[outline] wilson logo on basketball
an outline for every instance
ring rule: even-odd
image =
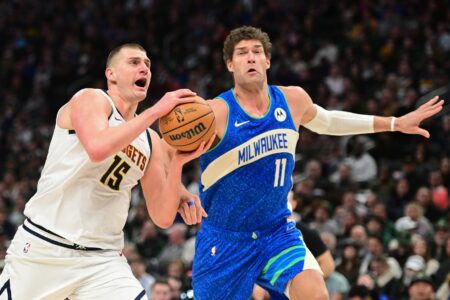
[[[176,134],[169,134],[170,139],[173,141],[179,140],[183,138],[191,139],[193,137],[201,133],[206,129],[205,125],[201,122],[189,130]]]

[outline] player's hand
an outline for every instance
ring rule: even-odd
[[[207,142],[205,141],[201,142],[199,146],[196,150],[189,152],[185,152],[177,150],[176,151],[172,158],[172,160],[176,160],[181,164],[183,165],[192,160],[197,158],[204,153],[210,148],[214,141],[217,133],[215,132]]]
[[[439,100],[439,96],[436,96],[415,110],[403,116],[396,119],[395,124],[395,130],[408,134],[419,134],[429,139],[430,135],[428,131],[424,129],[419,127],[421,122],[426,119],[436,114],[442,110],[444,102],[444,100]]]
[[[186,191],[185,193],[181,195],[181,199],[180,204],[178,211],[187,225],[194,225],[202,221],[202,217],[206,217],[208,216],[201,204],[201,202],[198,196],[194,194],[190,193]]]
[[[156,112],[158,118],[166,115],[176,106],[183,103],[193,102],[195,99],[196,93],[188,89],[180,89],[175,91],[167,92],[151,109]]]

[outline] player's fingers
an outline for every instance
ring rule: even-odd
[[[197,207],[196,209],[195,201],[193,200],[189,200],[188,203],[192,225],[198,223],[197,212],[196,214]]]
[[[184,202],[182,207],[183,207],[184,212],[186,216],[186,222],[187,220],[186,224],[188,225],[192,225],[192,220],[191,216],[190,209],[187,202]]]
[[[200,199],[197,197],[194,198],[194,199],[196,211],[196,223],[200,223],[202,218],[202,209],[203,209],[201,205]]]
[[[418,128],[416,132],[416,134],[418,134],[424,136],[425,138],[429,138],[430,136],[429,132],[427,130],[420,128]]]
[[[205,148],[207,150],[211,147],[216,138],[217,134],[217,132],[214,132],[214,133],[209,140]]]
[[[178,97],[182,98],[187,97],[194,96],[197,94],[189,89],[179,89],[175,91],[174,90],[174,94]],[[192,99],[191,100],[192,102]]]
[[[185,223],[187,223],[187,220],[185,215],[184,210],[181,206],[178,210],[178,212],[182,218]]]
[[[440,96],[437,96],[433,97],[433,98],[429,100],[425,103],[420,106],[420,108],[425,108],[434,104],[438,101],[439,97]]]
[[[204,209],[202,207],[201,212],[203,217],[208,217],[208,215]]]
[[[216,136],[216,131],[210,138],[207,142],[205,141],[202,142],[195,153],[199,156],[203,153],[209,150],[215,140]]]
[[[422,115],[422,119],[425,119],[430,117],[436,114],[442,110],[443,106],[435,106],[422,112],[421,117]]]

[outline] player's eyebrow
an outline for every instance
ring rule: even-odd
[[[244,50],[250,48],[262,48],[262,45],[255,45],[251,46],[244,46],[235,48],[235,50]]]
[[[151,63],[151,60],[149,58],[135,57],[130,57],[127,59],[131,60],[135,60],[136,59],[140,60],[143,59],[145,63],[147,63],[150,67]]]

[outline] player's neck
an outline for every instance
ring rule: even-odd
[[[138,103],[139,102],[129,101],[127,100],[116,91],[113,89],[108,89],[106,93],[110,96],[113,101],[115,106],[125,120],[129,120],[133,118],[135,115],[137,109]]]
[[[241,106],[251,115],[256,117],[260,117],[266,114],[268,109],[270,105],[270,101],[267,84],[264,84],[262,88],[260,87],[245,87],[237,85],[235,86],[234,91],[236,99]]]

